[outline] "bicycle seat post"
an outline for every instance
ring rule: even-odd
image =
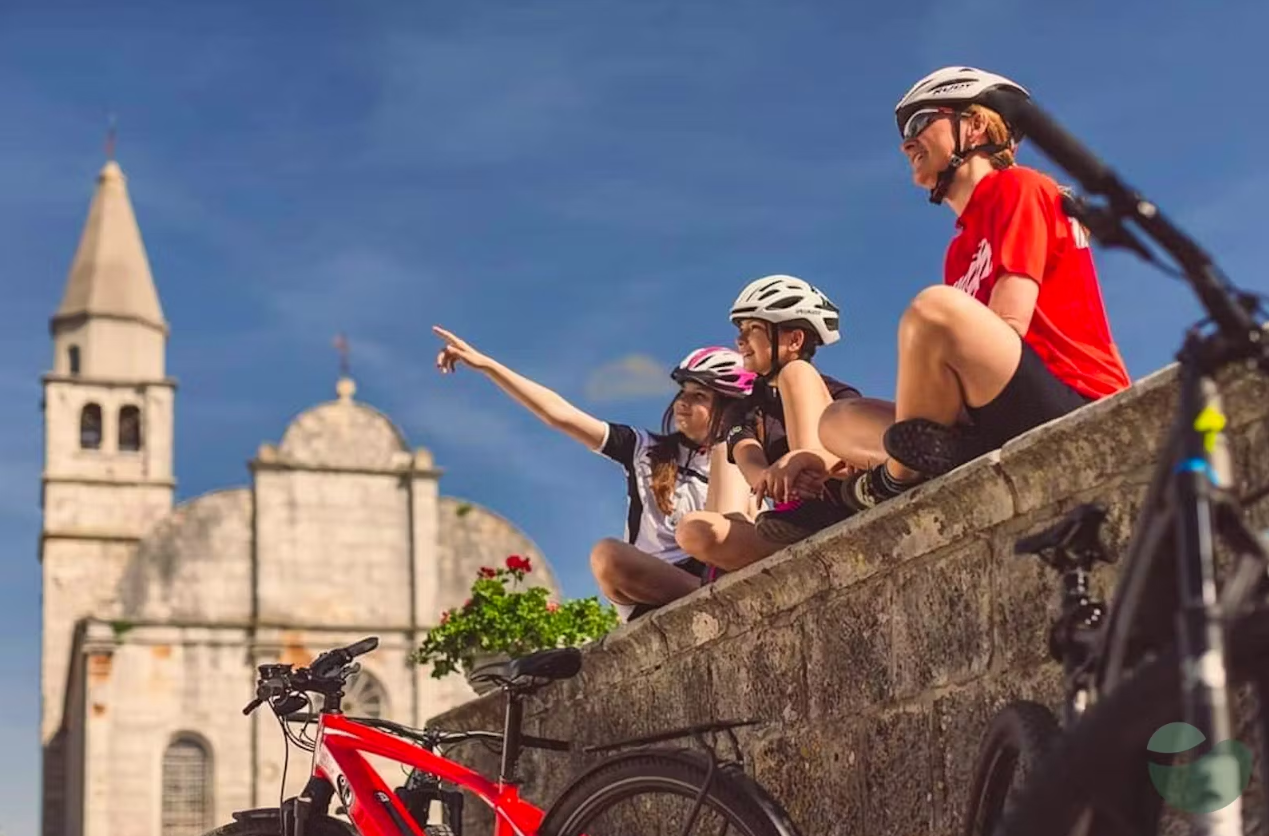
[[[504,729],[504,739],[499,781],[505,784],[516,782],[515,769],[520,754],[523,712],[522,694],[513,686],[506,687],[507,699]]]

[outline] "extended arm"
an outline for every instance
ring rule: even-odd
[[[483,373],[505,392],[528,409],[548,426],[561,431],[593,450],[597,450],[604,441],[607,424],[575,406],[553,391],[525,377],[478,351],[456,336],[438,326],[434,326],[433,331],[448,343],[438,356],[436,365],[445,373],[452,373],[460,361]]]

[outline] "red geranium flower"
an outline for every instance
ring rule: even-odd
[[[519,571],[528,572],[532,569],[529,559],[519,555],[512,555],[507,558],[506,563],[507,568],[513,571]]]
[[[496,576],[496,572],[493,568],[487,567],[481,567],[479,570],[479,576],[483,578],[492,578]]]

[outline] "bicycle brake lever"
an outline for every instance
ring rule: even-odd
[[[280,717],[292,714],[309,704],[309,700],[302,695],[292,694],[281,698],[272,704],[273,711]]]
[[[249,715],[260,706],[264,702],[264,698],[256,697],[242,710],[243,715]]]

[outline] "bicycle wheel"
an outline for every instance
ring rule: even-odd
[[[1174,648],[1140,665],[1118,688],[1095,704],[1075,726],[1061,737],[1021,792],[1016,805],[1008,811],[998,836],[1067,836],[1086,813],[1093,813],[1091,833],[1154,833],[1164,801],[1151,782],[1147,766],[1147,742],[1164,724],[1182,721],[1181,690],[1181,663]],[[1265,700],[1269,692],[1269,612],[1258,612],[1240,621],[1230,636],[1229,682],[1231,690],[1241,682],[1255,682],[1259,688],[1261,734],[1267,731]],[[1244,819],[1252,812],[1244,806]]]
[[[539,836],[643,836],[738,833],[742,836],[800,836],[786,813],[763,788],[734,766],[718,766],[698,810],[696,802],[705,784],[711,762],[705,756],[689,750],[645,749],[608,758],[582,775],[562,793],[548,811],[539,830]]]
[[[1016,701],[1001,709],[992,719],[984,735],[970,786],[962,833],[966,836],[990,836],[998,825],[1006,808],[1017,795],[1009,791],[1020,786],[1038,766],[1059,733],[1059,726],[1053,714],[1046,706],[1030,701]]]

